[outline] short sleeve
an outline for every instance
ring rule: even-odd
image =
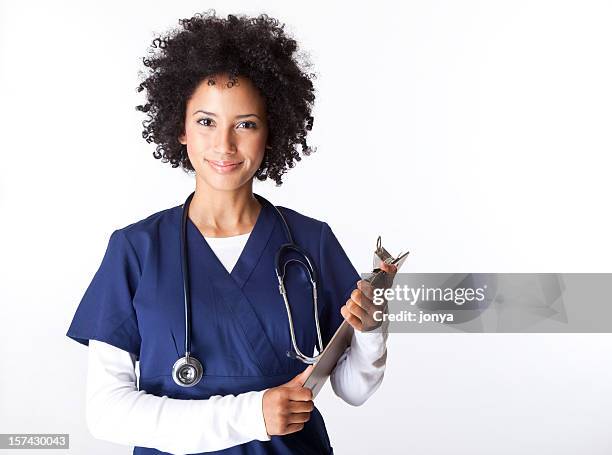
[[[101,263],[78,306],[70,326],[66,335],[80,343],[88,346],[91,339],[102,341],[139,356],[141,339],[139,332],[136,314],[132,303],[139,281],[141,273],[140,263],[134,249],[122,230],[116,230],[111,234],[106,251]]]
[[[320,245],[320,276],[318,280],[321,288],[320,293],[323,298],[321,316],[321,329],[324,346],[326,346],[338,328],[344,320],[340,310],[349,298],[351,293],[357,286],[357,282],[361,278],[328,224],[324,222],[322,226]]]

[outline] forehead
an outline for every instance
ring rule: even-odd
[[[234,80],[234,84],[227,84],[230,80],[227,74],[214,76],[214,85],[209,84],[209,77],[202,80],[197,86],[188,102],[188,108],[209,108],[205,110],[233,112],[232,111],[249,109],[255,111],[263,111],[265,103],[263,98],[259,91],[249,79],[243,76],[239,76]]]

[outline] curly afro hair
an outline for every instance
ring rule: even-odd
[[[199,84],[206,78],[212,86],[216,74],[229,74],[228,87],[234,84],[238,75],[248,78],[261,93],[265,101],[268,120],[268,148],[255,177],[262,181],[271,178],[278,186],[282,184],[282,175],[300,159],[298,145],[305,156],[317,150],[307,145],[306,134],[312,129],[313,121],[311,110],[315,98],[312,80],[316,78],[316,74],[305,72],[312,65],[299,49],[296,42],[283,31],[285,25],[263,13],[254,19],[243,15],[228,15],[227,19],[216,17],[214,9],[179,21],[180,27],[154,39],[149,49],[151,57],[142,59],[148,69],[146,77],[137,88],[138,93],[146,89],[147,103],[135,107],[149,117],[142,122],[144,140],[158,144],[152,156],[165,162],[170,162],[173,168],[181,166],[185,172],[195,171],[188,157],[186,146],[177,140],[184,131],[184,119],[187,102]]]

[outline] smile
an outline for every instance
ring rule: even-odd
[[[243,162],[229,161],[224,161],[204,160],[217,172],[223,174],[231,172],[239,167]]]

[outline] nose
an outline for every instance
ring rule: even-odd
[[[237,149],[234,136],[232,129],[219,129],[217,132],[215,144],[215,151],[217,155],[231,155],[236,153]]]

